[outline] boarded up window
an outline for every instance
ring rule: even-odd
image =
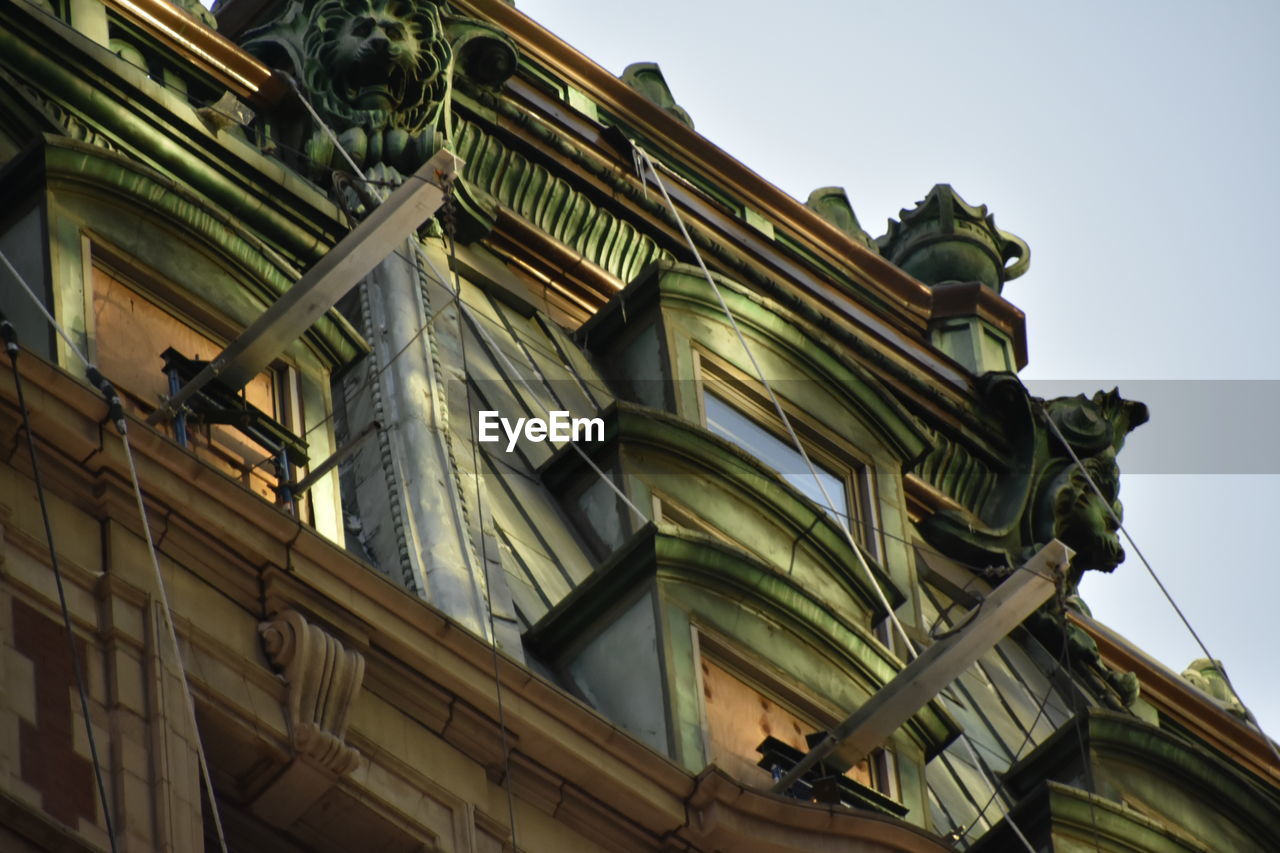
[[[161,353],[171,347],[190,358],[210,360],[226,345],[190,326],[114,273],[95,264],[92,269],[92,301],[95,359],[102,373],[115,384],[128,411],[141,415],[151,412],[170,393]],[[190,423],[188,429],[191,450],[274,503],[275,471],[264,450],[228,426]],[[287,423],[277,371],[263,371],[244,388],[246,401],[275,419]]]
[[[755,765],[760,758],[757,748],[765,738],[771,736],[803,752],[808,752],[805,736],[824,727],[801,716],[746,682],[704,654],[701,660],[708,760],[715,763],[739,781],[759,788],[771,784],[769,772]],[[847,776],[865,785],[872,786],[869,764],[865,762],[849,770]]]

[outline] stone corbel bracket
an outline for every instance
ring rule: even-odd
[[[287,709],[294,750],[299,757],[306,757],[339,777],[358,767],[360,753],[344,742],[349,712],[361,688],[365,663],[363,656],[347,649],[336,639],[317,626],[309,623],[296,611],[285,609],[259,627],[265,651],[273,666],[281,671],[289,687]]]

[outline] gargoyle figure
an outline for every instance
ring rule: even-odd
[[[996,576],[1009,573],[1055,537],[1075,551],[1060,607],[1054,602],[1032,616],[1026,624],[1053,655],[1063,655],[1103,701],[1117,709],[1131,705],[1141,690],[1135,674],[1113,670],[1104,663],[1093,637],[1066,618],[1063,608],[1088,615],[1088,610],[1074,592],[1085,570],[1112,571],[1124,558],[1115,517],[1120,517],[1118,454],[1129,432],[1149,419],[1146,405],[1122,399],[1117,390],[1044,401],[1030,396],[1015,375],[991,372],[980,379],[979,387],[987,413],[1003,425],[1008,449],[1004,467],[990,466],[984,497],[965,511],[941,511],[923,520],[919,528],[928,542],[943,553],[977,568],[994,567]],[[921,464],[921,474],[943,488],[954,476],[955,459],[968,479],[982,462],[942,445]],[[1088,482],[1096,483],[1101,497]]]
[[[1081,462],[1078,467],[1055,434],[1049,437],[1049,456],[1035,486],[1029,529],[1036,543],[1058,537],[1076,551],[1069,581],[1074,588],[1085,570],[1111,571],[1125,559],[1116,520],[1124,511],[1118,499],[1120,473],[1116,458],[1129,431],[1149,419],[1146,405],[1122,399],[1115,388],[1109,392],[1097,392],[1091,400],[1082,396],[1049,401],[1042,407]],[[1103,497],[1088,484],[1091,478]]]
[[[1060,539],[1076,552],[1068,585],[1074,588],[1085,570],[1111,571],[1125,558],[1108,505],[1120,516],[1118,454],[1129,431],[1148,420],[1147,406],[1122,399],[1116,391],[1044,401],[1030,396],[1013,374],[995,373],[984,376],[979,384],[988,409],[1004,426],[1010,450],[1005,468],[994,472],[992,487],[980,506],[970,507],[968,512],[939,512],[923,521],[920,528],[927,541],[943,552],[976,567],[1014,567],[1054,538]],[[1104,495],[1100,499],[1045,418],[1050,419]]]
[[[363,172],[381,166],[380,174],[404,175],[416,170],[442,143],[446,95],[455,69],[468,77],[471,85],[498,86],[515,71],[516,56],[513,43],[488,25],[451,14],[444,2],[425,0],[293,0],[275,21],[247,33],[242,46],[271,66],[289,73],[347,154]],[[329,133],[298,106],[269,117],[269,132],[283,154],[303,150],[311,177],[326,183],[331,170],[350,171],[350,167]]]

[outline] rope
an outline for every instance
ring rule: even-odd
[[[487,331],[462,299],[459,291],[452,290],[429,256],[425,252],[423,256],[437,281],[450,290],[461,311],[468,319],[472,327],[482,339],[489,350],[497,353],[510,373],[515,377],[533,398],[537,399],[538,395],[521,371],[517,369],[505,352],[493,340]],[[590,457],[575,441],[567,442],[591,469],[636,516],[641,526],[649,523],[649,519],[639,508]],[[533,370],[545,378],[537,366],[531,363]]]
[[[0,333],[11,361],[15,385],[42,518],[63,621],[66,632],[69,653],[78,693],[98,792],[111,851],[117,853],[119,847],[105,788],[102,769],[93,728],[83,667],[76,644],[61,570],[46,501],[44,488],[18,364],[19,347],[15,330],[6,317],[0,311]]]
[[[633,152],[646,165],[672,214],[679,229],[720,306],[797,451],[802,458],[825,500],[827,507],[832,507],[834,503],[772,388],[733,314],[705,263],[666,187],[653,160],[644,149],[633,143]],[[877,597],[902,640],[908,657],[913,661],[918,655],[910,639],[847,525],[839,525]],[[1001,783],[991,775],[989,769],[979,760],[967,733],[961,731],[961,737],[975,764],[988,778],[994,789],[1000,789]],[[1037,852],[1000,802],[1000,809],[1012,829],[1030,853]],[[642,183],[648,179],[641,173]]]
[[[493,672],[504,765],[504,779],[513,850],[519,850],[511,773],[510,749],[505,718],[505,709],[500,674],[500,662],[487,550],[487,539],[484,529],[483,489],[480,480],[479,445],[475,422],[469,415],[473,408],[471,383],[469,379],[465,383],[468,414],[468,427],[472,453],[473,481],[476,497],[481,550],[480,558],[485,584],[485,604],[489,622]],[[454,235],[453,182],[447,185],[441,214],[454,274],[455,294],[460,294],[461,286],[457,273]],[[457,327],[463,376],[468,378],[466,336],[462,321],[462,310],[457,313]],[[457,295],[432,316],[437,316],[451,304],[463,304]],[[419,256],[426,257],[425,252],[419,252]]]
[[[75,345],[63,327],[56,320],[1,250],[0,260],[26,292],[56,332],[67,344],[84,365],[90,381],[103,396],[108,405],[109,415],[121,437],[130,472],[130,478],[143,529],[158,594],[162,604],[162,614],[186,698],[186,711],[196,749],[200,773],[206,790],[220,848],[223,853],[228,852],[221,820],[195,715],[194,702],[172,620],[171,610],[159,564],[139,482],[121,402],[112,385]]]
[[[340,142],[336,134],[323,120],[308,99],[303,93],[296,80],[291,76],[282,72],[276,72],[282,74],[288,82],[302,104],[311,117],[322,129],[352,170],[353,175],[363,177],[363,172]]]

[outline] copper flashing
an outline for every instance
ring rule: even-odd
[[[261,62],[215,31],[209,28],[168,0],[104,0],[105,5],[118,12],[173,48],[178,53],[211,75],[234,93],[260,104],[275,102],[285,91],[288,85]]]
[[[987,287],[978,282],[943,282],[932,287],[932,308],[931,321],[955,317],[976,316],[1008,335],[1013,345],[1017,366],[1022,368],[1028,362],[1025,313]]]
[[[1214,704],[1207,696],[1138,649],[1112,630],[1088,617],[1070,611],[1067,616],[1094,639],[1105,662],[1118,670],[1135,672],[1141,683],[1142,697],[1173,722],[1261,778],[1280,785],[1280,771],[1267,744],[1266,735]]]
[[[499,206],[490,241],[496,250],[510,258],[548,287],[569,300],[584,312],[582,320],[594,314],[623,288],[623,282],[568,246],[550,236],[512,210]]]

